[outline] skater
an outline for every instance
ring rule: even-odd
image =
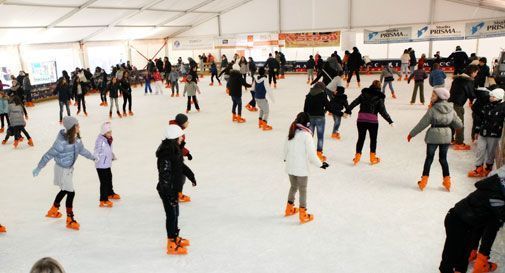
[[[357,47],[353,47],[353,51],[350,56],[348,65],[349,67],[349,74],[347,78],[347,83],[346,88],[348,88],[353,75],[354,74],[355,74],[357,79],[358,87],[360,87],[360,74],[359,76],[360,70],[361,65],[362,67],[363,61],[362,57]]]
[[[242,75],[245,81],[247,79],[248,67],[248,63],[245,57],[243,55],[240,59],[239,64],[240,68],[240,72]]]
[[[5,91],[0,91],[0,118],[1,122],[0,133],[2,133],[5,131],[5,127],[4,118],[6,122],[7,123],[7,127],[10,127],[10,123],[8,115],[8,107],[9,101]]]
[[[25,128],[26,124],[26,120],[28,119],[28,115],[24,106],[20,98],[14,95],[11,102],[8,107],[8,115],[13,134],[15,139],[14,144],[14,148],[17,148],[18,144],[22,141],[21,132],[25,135],[28,140],[28,146],[34,146],[32,139],[28,133]]]
[[[497,150],[502,134],[505,115],[504,90],[500,88],[496,88],[489,93],[489,100],[481,107],[475,108],[477,114],[480,118],[475,122],[479,122],[475,126],[475,133],[479,135],[475,136],[477,140],[475,155],[476,153],[475,170],[468,173],[468,177],[485,177],[492,171],[496,155]]]
[[[338,74],[338,72],[332,68],[328,62],[324,62],[324,63],[320,69],[318,69],[317,76],[311,83],[311,85],[313,85],[319,81],[322,77],[322,81],[325,85],[329,85],[329,84]],[[320,61],[321,64],[324,61]]]
[[[274,59],[271,53],[269,53],[269,56],[266,62],[264,67],[267,68],[268,68],[268,76],[269,84],[270,86],[273,80],[274,86],[275,89],[277,86],[277,82],[276,75],[279,68],[279,64],[275,58]]]
[[[54,259],[49,257],[47,257],[41,259],[34,264],[30,271],[30,273],[65,273],[65,271],[61,264]]]
[[[317,82],[310,90],[305,99],[304,108],[304,112],[308,114],[310,118],[310,127],[311,131],[315,133],[317,129],[317,155],[322,161],[326,161],[326,157],[323,153],[324,136],[325,124],[325,116],[326,112],[331,110],[330,108],[330,104],[327,97],[326,90],[326,85],[322,82]]]
[[[218,76],[218,72],[217,67],[214,61],[213,61],[210,66],[211,78],[211,83],[208,85],[213,86],[214,84],[214,77],[215,77],[219,84],[219,86],[222,86],[221,82]]]
[[[415,50],[411,48],[408,49],[409,53],[410,61],[409,60],[410,70],[410,77],[413,74],[416,69],[417,61],[416,55],[415,54]]]
[[[382,88],[382,93],[385,94],[386,85],[387,87],[388,85],[393,99],[397,99],[393,88],[394,74],[398,75],[399,77],[399,81],[401,78],[401,74],[387,64],[383,65],[383,69],[381,73],[380,80],[381,83],[383,83]]]
[[[62,124],[63,114],[63,107],[65,107],[66,108],[67,116],[71,116],[70,109],[69,105],[70,107],[71,90],[67,80],[65,77],[61,77],[58,81],[55,89],[53,93],[58,96],[59,106],[60,111],[59,112],[59,123]]]
[[[227,84],[227,89],[232,99],[232,122],[243,123],[247,121],[242,117],[242,87],[249,88],[252,86],[246,82],[241,76],[240,71],[236,70],[231,70],[229,78]]]
[[[86,109],[86,101],[85,103],[86,90],[85,85],[78,76],[76,78],[73,85],[73,92],[75,95],[78,105],[78,110],[76,116],[77,114],[78,116],[81,111],[81,105],[85,116],[88,116]]]
[[[25,100],[25,105],[28,107],[33,107],[34,105],[34,103],[32,101],[32,97],[31,93],[33,88],[30,80],[29,75],[30,74],[22,72],[24,73],[24,75],[22,83],[22,88],[24,92]]]
[[[451,181],[448,162],[447,161],[447,155],[451,140],[452,133],[450,128],[462,128],[462,122],[455,112],[451,103],[447,102],[450,94],[447,89],[441,87],[434,89],[431,99],[431,106],[426,113],[416,126],[411,130],[407,138],[408,142],[414,137],[426,128],[431,125],[426,134],[425,141],[427,145],[426,156],[421,180],[417,183],[422,192],[428,183],[431,165],[437,149],[439,149],[439,161],[441,165],[443,174],[443,186],[450,192]]]
[[[249,57],[248,60],[248,70],[250,74],[252,80],[254,80],[254,76],[255,76],[257,70],[257,66],[255,62],[252,57]]]
[[[417,95],[417,91],[419,88],[419,95],[421,104],[424,105],[425,101],[424,92],[424,81],[428,76],[426,72],[424,70],[422,66],[418,66],[418,69],[413,72],[409,77],[408,80],[408,85],[413,78],[414,80],[414,87],[412,97],[410,103],[412,105],[415,103]]]
[[[149,70],[146,72],[145,83],[145,88],[144,86],[145,91],[145,95],[149,94],[148,93],[148,89],[149,89],[149,93],[152,94],[151,82],[152,80],[152,74]],[[111,103],[112,105],[112,102]]]
[[[295,195],[299,190],[299,218],[301,225],[313,220],[315,216],[307,213],[307,206],[306,202],[307,196],[307,186],[310,162],[320,168],[325,169],[330,166],[326,162],[322,162],[315,151],[314,146],[312,132],[308,127],[310,122],[309,116],[306,113],[302,112],[297,115],[290,127],[287,140],[284,147],[284,162],[286,162],[286,169],[291,185],[288,196],[288,200],[285,211],[285,216],[289,216],[294,215],[298,212],[298,208],[294,207]]]
[[[75,163],[79,155],[86,157],[87,159],[95,161],[96,159],[84,146],[80,137],[80,127],[77,119],[73,117],[65,117],[63,120],[63,129],[59,132],[53,146],[42,157],[38,165],[33,171],[33,175],[35,178],[51,159],[55,159],[54,176],[54,184],[60,187],[60,191],[57,195],[52,206],[45,217],[59,218],[63,215],[59,211],[60,203],[66,195],[66,214],[67,212],[66,228],[79,230],[80,226],[74,217],[73,208],[73,201],[75,194],[73,182],[73,173]]]
[[[171,97],[174,97],[176,91],[176,96],[179,97],[179,85],[178,81],[179,77],[179,73],[178,69],[175,69],[171,71],[169,75],[169,79],[171,88],[171,93],[172,91]]]
[[[471,146],[464,144],[464,106],[467,100],[471,102],[475,99],[474,86],[474,79],[477,74],[478,69],[477,66],[471,65],[466,68],[464,73],[459,75],[454,76],[453,81],[451,85],[450,91],[451,95],[448,101],[453,103],[454,109],[463,123],[463,128],[454,131],[452,135],[455,135],[455,143],[452,147],[456,150],[470,150]]]
[[[117,78],[113,77],[112,77],[110,85],[108,89],[109,89],[109,95],[111,104],[110,107],[109,114],[109,118],[112,118],[112,113],[114,105],[115,104],[118,117],[120,118],[122,117],[120,111],[119,105],[118,102],[118,98],[121,91],[121,87],[119,82],[118,82]]]
[[[311,55],[310,54],[309,59],[306,63],[307,75],[307,84],[311,83],[314,79],[314,74],[315,62],[313,58],[313,55]]]
[[[182,141],[183,131],[178,125],[169,125],[165,131],[165,138],[156,151],[157,163],[157,167],[159,175],[159,181],[157,185],[157,190],[164,206],[166,216],[167,246],[167,254],[172,255],[183,254],[187,254],[186,247],[190,245],[189,240],[179,237],[179,230],[178,223],[179,209],[178,192],[185,176],[191,181],[193,186],[197,185],[194,175],[190,168],[185,165],[183,161],[183,156],[180,147]]]
[[[163,67],[164,77],[166,85],[166,86],[164,87],[169,88],[170,83],[169,76],[172,70],[172,66],[170,62],[168,57],[164,57],[163,62]]]
[[[184,87],[183,97],[184,96],[188,96],[186,113],[189,113],[191,110],[191,106],[192,102],[193,102],[198,112],[200,112],[200,109],[196,95],[197,93],[201,95],[201,92],[196,82],[192,81],[192,75],[188,75],[187,77],[187,81]]]
[[[104,70],[103,70],[99,67],[97,67],[95,73],[95,79],[96,85],[100,93],[101,102],[100,106],[108,107],[107,98],[107,75]]]
[[[440,64],[439,63],[435,63],[430,73],[429,79],[429,83],[434,89],[439,88],[443,88],[445,87],[445,83],[446,75],[440,68]]]
[[[274,100],[273,95],[271,90],[268,85],[265,84],[267,76],[265,75],[265,71],[264,67],[260,67],[258,72],[259,74],[253,85],[254,87],[254,91],[251,91],[255,105],[257,103],[260,109],[259,116],[259,122],[258,127],[264,131],[268,131],[272,130],[272,126],[268,125],[269,111],[269,102],[267,99],[267,95],[273,102]]]
[[[399,80],[400,82],[403,77],[405,81],[406,80],[408,79],[409,71],[410,55],[408,49],[405,49],[400,59],[401,59],[401,75]]]
[[[479,70],[474,80],[475,88],[481,87],[485,87],[486,83],[491,76],[490,69],[488,65],[487,64],[487,58],[483,57],[479,59],[479,64],[478,66]]]
[[[456,50],[452,53],[450,55],[447,59],[452,62],[452,63],[454,67],[454,75],[458,75],[463,74],[466,66],[470,63],[469,60],[468,56],[466,52],[462,51],[462,48],[458,45],[457,47],[456,45]]]
[[[447,214],[444,222],[446,233],[446,238],[442,255],[442,260],[439,267],[440,273],[462,273],[467,271],[471,251],[473,247],[472,242],[476,233],[489,227],[496,230],[496,223],[503,223],[505,219],[505,178],[502,168],[493,175],[480,181],[475,184],[476,190],[456,204]],[[483,272],[490,272],[496,270],[496,264],[489,263],[489,253],[478,253],[475,257],[477,260],[474,266],[474,272],[478,273]],[[492,232],[488,232],[486,236],[486,241],[494,241]]]
[[[163,91],[162,78],[161,74],[156,68],[154,74],[153,72],[154,87],[155,91],[155,95],[161,94],[162,95],[163,95]]]
[[[377,114],[380,114],[393,128],[393,121],[387,111],[384,103],[385,95],[380,90],[381,86],[380,81],[375,80],[370,87],[363,89],[359,97],[354,100],[350,105],[346,113],[351,116],[351,110],[360,104],[360,108],[357,121],[358,139],[356,146],[356,153],[353,161],[355,166],[358,164],[361,158],[362,150],[367,131],[370,133],[370,162],[372,165],[380,163],[380,158],[376,157],[377,136],[379,124]]]
[[[118,160],[113,152],[112,144],[113,140],[111,126],[111,122],[106,122],[102,124],[101,131],[96,140],[95,144],[94,155],[96,159],[95,161],[95,165],[98,175],[100,183],[100,188],[99,207],[112,207],[113,203],[108,199],[116,200],[120,200],[120,195],[116,194],[113,189],[112,180],[112,170],[111,172],[112,161]]]
[[[330,109],[332,109],[333,115],[334,125],[332,131],[331,138],[338,140],[342,139],[339,131],[340,126],[342,117],[346,118],[348,116],[342,111],[346,111],[349,107],[347,96],[345,93],[345,89],[342,84],[337,86],[335,91],[333,91],[333,95],[330,101]],[[344,72],[339,72],[342,73]]]
[[[169,121],[169,125],[176,125],[180,127],[183,131],[189,126],[189,121],[187,116],[181,113],[176,115],[175,119]],[[193,158],[189,150],[187,149],[186,144],[186,138],[185,134],[183,134],[181,142],[179,146],[183,156],[184,157],[191,161]],[[182,203],[191,201],[191,198],[183,193],[183,187],[185,183],[186,178],[184,177],[183,176],[183,180],[180,186],[180,189],[178,189],[178,200]]]
[[[121,93],[123,97],[123,117],[128,117],[128,115],[133,116],[134,114],[132,111],[132,92],[129,75],[127,71],[125,71],[122,79],[120,85]],[[126,110],[126,106],[128,102],[128,108],[129,110],[127,114]]]

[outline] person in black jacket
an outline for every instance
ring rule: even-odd
[[[486,80],[489,77],[491,77],[489,65],[488,67],[487,62],[487,58],[483,57],[482,56],[479,60],[479,70],[476,76],[474,81],[475,87],[476,88],[485,86]]]
[[[159,58],[155,60],[155,63],[156,67],[160,73],[164,71],[164,64],[161,58]]]
[[[353,47],[353,52],[350,54],[348,63],[349,71],[349,72],[347,80],[347,89],[349,86],[349,84],[352,78],[353,74],[355,74],[357,79],[358,87],[360,87],[360,79],[359,70],[363,63],[362,57],[357,47]]]
[[[468,99],[471,103],[475,99],[474,86],[474,82],[473,82],[478,70],[477,66],[471,65],[465,69],[465,73],[460,75],[456,75],[453,80],[450,91],[451,96],[448,101],[453,103],[454,109],[464,124],[464,105]],[[464,144],[464,126],[463,128],[455,130],[455,145],[453,146],[455,150],[469,150],[471,146]]]
[[[340,141],[341,137],[339,131],[341,120],[344,115],[343,111],[348,109],[349,107],[347,96],[344,92],[345,92],[345,88],[342,86],[337,86],[336,93],[335,91],[330,102],[330,108],[334,114],[333,113],[334,124],[331,137]],[[341,70],[340,75],[344,74]]]
[[[332,68],[329,62],[325,62],[324,63],[321,69],[318,69],[317,77],[311,82],[311,86],[312,85],[316,83],[322,78],[322,82],[326,85],[325,86],[329,84],[332,80],[334,78],[337,76],[338,72]],[[324,62],[323,61],[321,59],[320,63]]]
[[[183,131],[178,125],[169,125],[165,131],[165,138],[156,151],[158,175],[158,183],[156,188],[163,203],[166,216],[166,228],[168,241],[167,244],[167,254],[174,255],[183,254],[187,254],[186,247],[190,245],[189,240],[179,237],[179,231],[178,222],[179,210],[178,191],[186,176],[192,183],[196,187],[196,180],[194,175],[190,168],[184,164],[182,152],[180,146],[182,141]]]
[[[247,88],[251,87],[251,85],[247,83],[238,70],[231,70],[229,78],[227,84],[227,90],[232,99],[233,104],[232,105],[232,112],[233,116],[232,120],[233,122],[244,123],[246,120],[241,116],[242,110],[242,88],[243,86]]]
[[[121,92],[121,84],[117,79],[117,78],[113,76],[110,83],[108,88],[109,92],[110,102],[111,103],[109,113],[109,118],[112,118],[112,112],[114,104],[115,104],[117,112],[116,112],[119,118],[121,118],[122,117],[120,111],[118,100],[118,98]]]
[[[330,106],[326,92],[326,85],[322,82],[317,82],[310,90],[310,91],[306,96],[304,106],[304,112],[308,114],[310,118],[310,127],[311,131],[315,133],[317,129],[317,155],[322,161],[326,161],[326,157],[323,153],[324,136],[325,124],[325,115],[327,111],[331,111]]]
[[[59,114],[59,120],[60,124],[62,123],[63,115],[63,106],[66,106],[67,116],[71,116],[69,105],[70,97],[71,97],[69,84],[65,76],[63,76],[56,82],[56,87],[53,93],[58,96],[59,106],[60,109]]]
[[[357,106],[360,105],[360,109],[357,120],[358,136],[358,140],[356,146],[356,153],[353,161],[355,166],[358,164],[361,158],[362,150],[366,136],[366,132],[368,131],[370,135],[370,163],[373,165],[380,162],[380,158],[376,157],[376,152],[378,128],[378,118],[377,114],[379,114],[393,127],[393,121],[387,111],[384,102],[385,96],[381,91],[381,82],[376,79],[369,88],[364,88],[361,93],[361,95],[352,102],[346,112],[346,113],[350,115],[352,110]]]
[[[85,98],[87,89],[84,83],[82,83],[79,77],[76,77],[74,81],[73,88],[73,92],[75,95],[77,102],[78,109],[77,114],[78,116],[81,111],[81,106],[86,117],[88,115],[86,109],[86,105]]]
[[[269,57],[266,62],[264,67],[267,68],[268,68],[268,76],[270,86],[273,80],[274,83],[274,88],[276,88],[277,84],[276,75],[279,68],[279,64],[275,58],[273,57],[271,53],[269,53]]]
[[[475,89],[475,99],[473,102],[471,107],[472,111],[472,122],[473,120],[472,129],[472,134],[471,132],[472,141],[475,141],[477,136],[478,136],[479,128],[481,124],[484,117],[482,113],[483,107],[489,103],[489,98],[490,90],[486,88],[482,87]]]
[[[166,88],[169,88],[170,83],[169,76],[169,75],[172,70],[172,65],[169,60],[168,57],[164,57],[163,68],[164,75],[166,84]]]
[[[257,70],[257,66],[255,62],[252,57],[249,57],[248,60],[248,67],[252,80],[254,80],[254,77]]]
[[[477,114],[481,117],[475,127],[475,133],[480,134],[474,137],[477,139],[476,152],[475,170],[468,173],[468,177],[485,177],[492,171],[493,165],[497,150],[502,134],[505,117],[505,106],[504,99],[505,91],[500,88],[496,88],[489,93],[489,100],[479,109]],[[485,167],[482,165],[486,163]]]
[[[128,117],[128,113],[132,117],[134,114],[132,111],[132,91],[129,76],[129,72],[125,71],[120,83],[121,92],[123,97],[123,117]],[[127,114],[126,110],[126,106],[128,102],[128,107],[129,111]]]
[[[467,53],[463,51],[462,50],[460,46],[457,46],[456,49],[448,58],[449,61],[452,61],[454,68],[454,75],[458,75],[463,73],[465,68],[469,63],[469,59]]]
[[[311,56],[310,54],[309,59],[306,64],[307,74],[307,83],[311,83],[314,79],[314,75],[315,62],[312,55]]]
[[[467,272],[469,257],[472,249],[475,245],[475,238],[481,238],[478,234],[482,235],[482,242],[481,249],[488,253],[478,253],[474,270],[482,266],[489,266],[488,259],[490,250],[496,234],[496,227],[505,221],[505,174],[501,168],[493,175],[480,181],[475,184],[476,190],[456,204],[447,214],[444,222],[446,233],[446,238],[442,255],[442,260],[439,267],[441,273]],[[489,271],[477,271],[479,272],[488,272]]]
[[[408,49],[408,50],[410,58],[409,64],[410,68],[410,75],[412,75],[416,69],[417,61],[415,53],[415,50],[411,48]]]

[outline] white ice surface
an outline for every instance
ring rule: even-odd
[[[181,272],[351,272],[419,273],[437,272],[445,236],[443,220],[448,209],[474,189],[473,181],[465,176],[472,167],[473,152],[449,152],[449,159],[453,183],[452,193],[447,193],[441,186],[441,170],[436,157],[432,166],[431,179],[425,192],[419,192],[416,181],[420,178],[425,155],[424,132],[410,143],[406,141],[407,134],[426,111],[426,106],[409,106],[412,85],[395,81],[399,100],[387,99],[387,107],[396,125],[392,128],[381,118],[377,151],[382,160],[379,165],[368,165],[368,139],[361,163],[355,167],[351,164],[357,139],[356,114],[341,123],[342,140],[337,142],[329,138],[332,119],[327,117],[324,149],[331,167],[325,171],[315,168],[309,179],[308,194],[308,210],[316,216],[313,222],[300,226],[297,217],[284,218],[283,213],[289,185],[281,155],[289,124],[303,107],[304,96],[308,90],[304,76],[288,76],[275,91],[276,103],[271,104],[271,123],[274,131],[264,132],[257,129],[257,114],[243,110],[248,123],[236,124],[231,122],[231,101],[222,87],[208,87],[209,77],[204,78],[200,84],[203,94],[199,96],[202,113],[189,113],[190,125],[186,132],[188,147],[195,158],[188,165],[194,170],[199,184],[195,189],[186,183],[185,192],[192,197],[193,202],[181,205],[180,221],[181,235],[190,239],[189,255],[182,257],[167,256],[165,252],[166,238],[163,207],[156,191],[157,177],[155,151],[161,140],[163,128],[174,115],[185,110],[185,98],[171,98],[167,96],[144,96],[142,91],[135,89],[133,99],[135,116],[121,119],[113,118],[114,149],[118,159],[113,165],[115,191],[123,196],[112,209],[98,207],[99,183],[93,163],[81,157],[77,162],[74,179],[76,190],[74,209],[81,231],[66,230],[63,218],[55,220],[44,217],[59,189],[52,184],[54,162],[50,163],[36,179],[30,174],[44,152],[49,148],[59,130],[57,101],[37,104],[35,108],[29,108],[28,130],[33,136],[35,147],[29,148],[24,141],[16,151],[10,145],[0,146],[0,223],[8,227],[8,233],[0,235],[0,273],[27,273],[32,264],[41,257],[51,256],[62,262],[68,273]],[[108,120],[108,109],[99,106],[99,96],[87,96],[89,118],[79,117],[84,145],[92,151],[101,123]],[[503,230],[494,246],[493,260],[500,262],[500,272],[505,272],[505,250]],[[359,94],[355,83],[347,92],[351,100]],[[378,76],[364,76],[363,85],[368,85]],[[251,97],[247,92],[243,98],[244,106]],[[467,125],[471,119],[467,110]]]

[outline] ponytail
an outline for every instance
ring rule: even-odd
[[[292,140],[294,138],[296,129],[296,121],[294,121],[291,125],[289,129],[288,138],[288,140]]]
[[[300,124],[306,127],[307,127],[308,123],[309,125],[310,119],[307,113],[303,112],[300,112],[292,123],[289,129],[288,138],[288,140],[292,140],[294,138],[297,127],[297,124]]]

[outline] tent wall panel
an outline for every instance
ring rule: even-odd
[[[170,18],[178,14],[177,12],[171,12],[151,11],[144,11],[142,12],[129,18],[128,18],[121,22],[122,25],[157,25],[157,24],[162,22],[168,18]]]
[[[221,16],[222,33],[225,34],[245,33],[254,32],[265,32],[276,31],[278,28],[278,10],[273,0],[255,0],[235,9],[231,12],[226,13]],[[257,20],[257,18],[261,18],[261,20]]]
[[[110,24],[119,18],[127,14],[131,14],[133,11],[123,10],[99,9],[85,9],[60,23],[61,24],[57,24],[61,26],[86,25],[103,25]]]
[[[14,27],[25,26],[45,26],[49,24],[55,20],[55,18],[58,18],[73,10],[68,8],[58,8],[38,7],[20,6],[0,5],[0,14],[2,14],[2,18],[1,23],[2,26],[10,26]]]
[[[467,20],[474,20],[489,18],[505,17],[505,12],[502,12],[489,9],[482,8],[460,4],[443,0],[437,0],[435,8],[434,19],[436,21],[444,21]]]
[[[179,35],[176,36],[179,37],[185,37],[206,36],[218,36],[218,18],[214,18],[200,25],[190,29],[189,30],[184,32]]]

